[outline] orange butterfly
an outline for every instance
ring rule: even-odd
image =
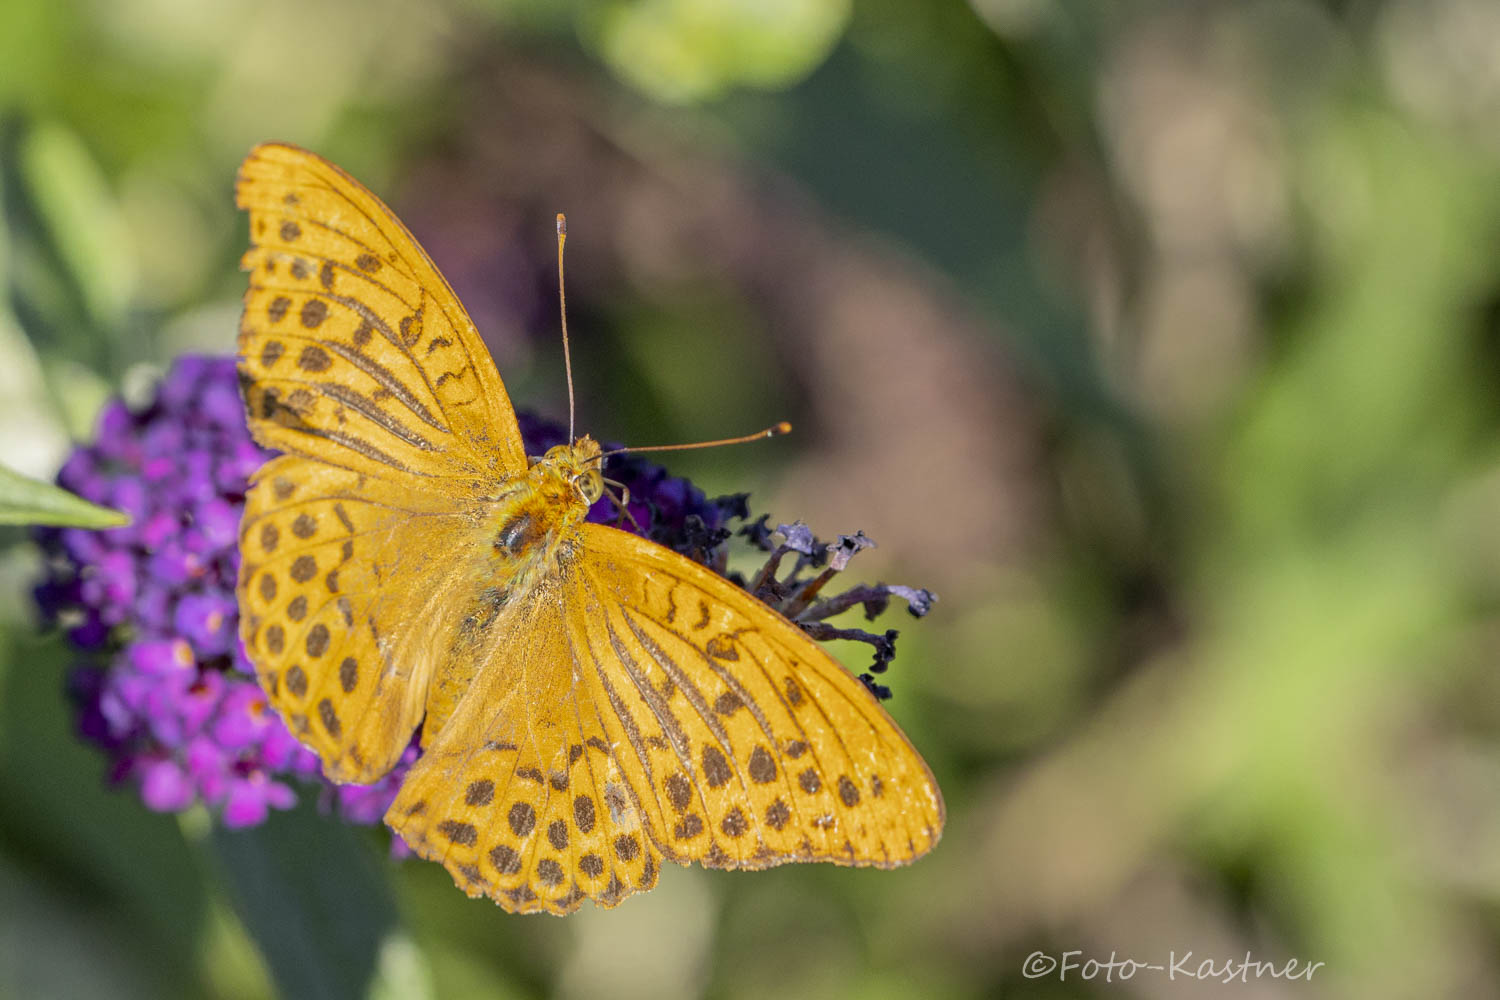
[[[340,168],[302,149],[269,143],[253,150],[240,169],[236,203],[250,213],[252,245],[241,264],[251,274],[238,346],[242,387],[254,439],[285,454],[264,465],[253,479],[241,528],[240,634],[271,703],[335,782],[371,783],[392,769],[420,724],[423,751],[384,819],[418,854],[442,863],[470,896],[486,894],[510,911],[569,913],[586,898],[608,907],[656,883],[661,860],[752,870],[796,860],[891,868],[930,851],[945,821],[942,797],[924,761],[866,688],[798,627],[733,584],[685,557],[635,535],[583,520],[603,491],[600,447],[587,436],[528,460],[506,391],[469,316],[425,252],[384,204]]]

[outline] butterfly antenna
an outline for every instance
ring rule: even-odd
[[[792,426],[789,422],[783,421],[771,427],[743,436],[695,443],[655,446],[619,448],[601,453],[598,457],[602,458],[627,452],[631,453],[653,451],[674,451],[696,449],[751,442],[756,440],[784,435],[791,432]]]
[[[564,273],[564,247],[566,236],[566,221],[564,213],[558,213],[556,217],[559,294],[562,334],[569,401],[569,422],[568,441],[574,441],[574,418],[575,414],[574,393],[569,342],[567,330]]]

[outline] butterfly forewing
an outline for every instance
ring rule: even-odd
[[[240,364],[252,430],[260,443],[419,487],[425,478],[512,475],[526,470],[525,454],[506,392],[468,315],[420,246],[380,200],[338,168],[307,151],[271,144],[258,147],[242,165],[237,186],[237,204],[249,211],[252,245],[241,264],[251,274],[239,342]]]
[[[869,692],[803,632],[729,582],[687,559],[636,536],[599,525],[585,524],[575,566],[565,573],[577,604],[590,610],[574,626],[587,634],[592,657],[585,682],[620,722],[614,736],[634,752],[622,755],[632,780],[656,807],[646,812],[664,856],[722,867],[763,867],[793,860],[828,860],[848,864],[886,866],[910,862],[935,844],[944,819],[941,796],[926,764]]]

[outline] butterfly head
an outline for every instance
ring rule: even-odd
[[[558,486],[565,487],[587,509],[603,495],[604,485],[601,469],[600,446],[586,434],[570,445],[559,445],[549,449],[536,465],[546,468],[548,475]]]

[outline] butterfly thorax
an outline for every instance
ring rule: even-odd
[[[560,547],[603,493],[598,444],[586,435],[571,445],[558,445],[533,462],[524,474],[509,482],[486,514],[486,533],[491,541],[498,575],[512,591],[526,591],[553,568]]]

